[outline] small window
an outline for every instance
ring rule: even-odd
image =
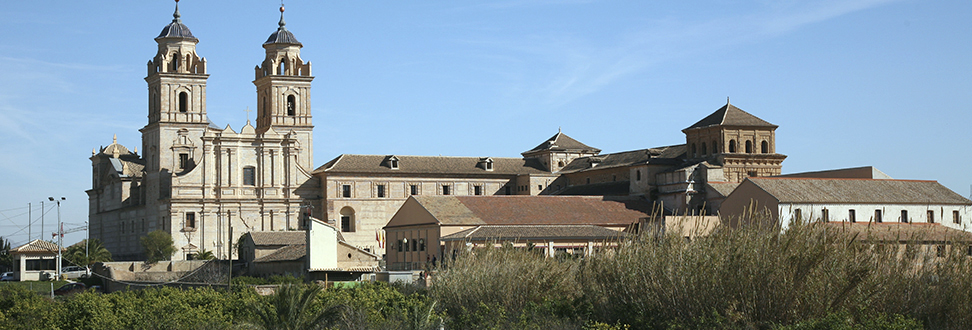
[[[794,221],[802,221],[802,210],[798,208],[794,210],[794,215],[793,217]]]
[[[826,209],[822,209],[821,214],[821,221],[828,222],[829,222],[829,210],[825,208]]]
[[[729,152],[731,153],[735,153],[736,151],[736,144],[735,140],[730,140],[729,143]]]
[[[379,184],[381,185],[377,185],[377,197],[382,198],[386,197],[385,188],[386,186],[383,184]]]
[[[762,141],[761,144],[761,152],[765,154],[768,153],[769,153],[769,149],[768,142],[766,141]]]
[[[193,212],[187,212],[185,215],[185,227],[189,229],[194,229],[196,228],[196,224],[195,213]]]
[[[188,102],[188,94],[185,92],[180,92],[179,97],[179,112],[183,113],[187,112],[189,107]]]
[[[249,186],[255,186],[255,168],[253,167],[244,167],[243,170],[243,184]]]
[[[712,154],[717,154],[719,152],[718,149],[718,143],[717,145],[716,141],[712,141]]]
[[[756,177],[758,173],[756,172],[758,171],[748,171],[747,173],[749,177]]]
[[[342,185],[342,197],[346,198],[350,198],[351,196],[351,185],[345,184],[346,185]]]
[[[397,251],[399,252],[403,252],[403,242],[400,238],[398,241],[397,239]]]
[[[493,165],[492,161],[489,161],[485,162],[485,169],[488,171],[492,171],[493,169]]]
[[[856,222],[856,212],[854,209],[850,209],[848,215],[848,221],[851,222]]]
[[[420,186],[412,184],[414,185],[410,185],[410,195],[418,195],[419,193],[419,187]]]
[[[589,184],[591,183],[591,179],[590,178],[586,178],[586,183]]]
[[[418,251],[418,244],[417,246],[418,240],[413,240],[411,241],[412,247],[411,245],[412,251]]]
[[[287,98],[287,115],[290,116],[295,116],[296,108],[296,103],[295,96],[290,94]]]
[[[482,195],[483,193],[483,187],[478,185],[473,187],[474,189],[474,195]]]
[[[961,218],[959,212],[960,211],[954,210],[953,213],[953,222],[956,224],[961,224]]]
[[[945,257],[946,255],[946,246],[944,245],[936,245],[936,256],[939,257]]]
[[[424,251],[426,250],[426,246],[425,241],[424,239],[419,239],[418,242],[418,251]]]
[[[883,222],[882,215],[882,210],[878,209],[874,211],[874,222],[880,223]]]
[[[443,185],[442,188],[441,193],[442,191],[442,195],[450,195],[451,193],[451,186],[447,185]]]
[[[612,182],[616,182],[617,181],[617,177],[616,175],[612,175]]]
[[[701,152],[704,157],[706,155],[708,150],[707,147],[706,143],[703,142],[701,145]]]
[[[925,213],[927,213],[927,223],[933,223],[935,222],[934,217],[934,212],[933,210],[929,210]]]
[[[391,159],[390,162],[390,167],[393,169],[398,169],[399,167],[399,160],[397,159]]]
[[[341,218],[341,226],[342,232],[351,232],[352,230],[351,216],[346,215],[342,215]]]
[[[636,181],[640,181],[641,179],[641,172],[640,170],[636,170]]]
[[[180,155],[179,153],[179,169],[184,170],[188,168],[189,166],[189,154],[185,153],[181,153]]]
[[[753,153],[753,148],[752,141],[748,141],[748,139],[745,143],[745,152],[748,153]]]
[[[543,186],[542,185],[538,185],[538,190],[542,190],[541,191],[543,190]]]
[[[696,143],[695,145],[694,142],[691,146],[691,155],[692,157],[696,157],[697,155]]]
[[[902,209],[901,214],[900,222],[905,223],[909,222],[907,210],[903,210]]]

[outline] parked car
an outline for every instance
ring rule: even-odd
[[[69,279],[86,278],[89,276],[89,272],[87,268],[78,266],[70,266],[68,267],[64,267],[61,269],[61,273],[64,278]]]
[[[53,291],[53,295],[60,296],[69,295],[82,292],[87,288],[84,283],[77,282],[75,283],[68,283]]]
[[[18,280],[14,277],[14,273],[12,272],[5,272],[0,275],[0,281],[16,281]]]

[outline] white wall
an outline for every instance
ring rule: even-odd
[[[817,220],[822,217],[824,208],[828,210],[830,222],[844,222],[848,221],[850,209],[856,210],[856,221],[865,223],[872,220],[876,210],[881,209],[883,223],[901,223],[901,211],[906,209],[909,223],[927,223],[927,211],[934,211],[934,223],[938,223],[951,228],[968,231],[972,231],[972,206],[966,205],[918,204],[845,204],[779,203],[780,222],[784,229],[789,227],[799,209],[803,219]],[[960,224],[953,223],[953,211],[959,211]]]

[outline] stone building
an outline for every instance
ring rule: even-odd
[[[301,44],[285,26],[282,7],[278,28],[263,45],[266,58],[255,68],[258,105],[255,128],[249,121],[237,131],[228,126],[218,129],[206,115],[207,61],[195,52],[198,40],[182,22],[177,4],[172,20],[155,39],[158,44],[157,54],[147,63],[148,105],[148,123],[142,129],[142,156],[117,143],[92,151],[92,189],[87,191],[89,198],[89,227],[91,238],[100,239],[118,260],[132,260],[144,258],[139,238],[156,229],[170,233],[178,250],[173,260],[188,259],[201,250],[213,251],[220,258],[232,257],[234,252],[231,246],[241,234],[251,231],[294,230],[301,228],[302,215],[313,210],[310,206],[320,201],[320,188],[309,171],[313,169],[311,105],[310,101],[311,65],[300,57]]]

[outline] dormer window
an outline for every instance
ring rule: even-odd
[[[603,160],[599,157],[592,157],[589,159],[590,167],[592,168],[597,167],[602,161]]]
[[[487,171],[493,171],[493,161],[491,158],[487,157],[485,158],[480,158],[479,163],[479,167]]]
[[[386,161],[386,165],[391,169],[399,169],[399,159],[395,156],[389,156]]]

